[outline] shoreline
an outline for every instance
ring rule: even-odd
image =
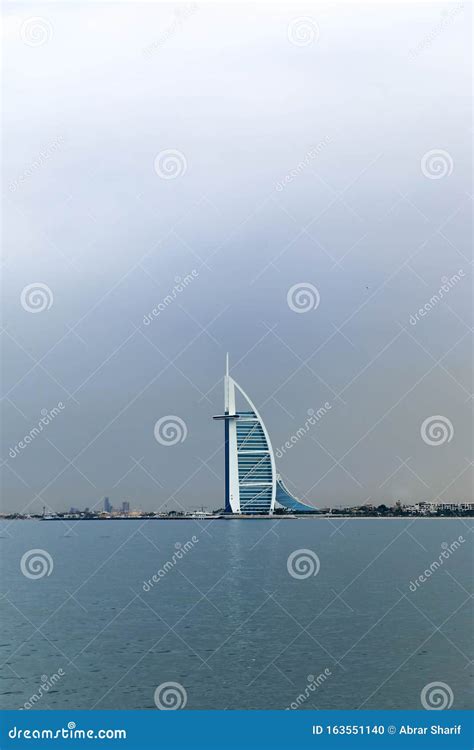
[[[335,520],[339,519],[352,520],[406,520],[410,519],[431,520],[457,520],[474,518],[473,514],[459,515],[368,515],[334,514],[306,514],[281,516],[277,515],[269,516],[257,515],[251,516],[247,515],[209,516],[152,516],[112,517],[103,518],[97,517],[87,518],[71,516],[46,518],[38,517],[1,517],[0,521],[39,521],[44,522],[87,521],[96,521],[101,522],[114,521],[256,521],[305,520]]]

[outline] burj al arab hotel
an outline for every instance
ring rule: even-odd
[[[225,513],[256,515],[273,515],[276,503],[289,511],[297,513],[317,511],[314,507],[305,504],[294,497],[286,488],[276,471],[275,457],[269,435],[262,419],[256,408],[246,393],[229,374],[229,358],[227,354],[224,382],[225,402],[224,414],[212,418],[224,421],[225,430]],[[236,410],[236,398],[243,402],[245,410]]]

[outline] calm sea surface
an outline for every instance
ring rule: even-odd
[[[283,709],[298,700],[301,709],[421,709],[420,692],[430,682],[444,682],[454,694],[453,709],[468,708],[474,669],[472,660],[472,520],[313,520],[181,521],[2,522],[0,526],[1,581],[0,690],[3,708],[20,708],[36,693],[45,677],[61,675],[35,705],[36,709],[155,709],[154,690],[164,682],[178,682],[187,692],[187,709]],[[46,551],[54,564],[50,575],[34,579],[22,574],[21,559],[32,548]],[[308,578],[296,578],[288,572],[288,557],[298,549],[312,552]],[[445,550],[442,563],[423,584],[410,586]],[[323,674],[316,689],[307,689],[312,677]],[[445,548],[460,537],[465,540],[451,552]],[[159,582],[143,587],[160,570]]]

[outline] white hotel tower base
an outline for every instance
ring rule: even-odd
[[[261,417],[253,403],[243,390],[229,374],[229,358],[226,354],[226,370],[224,380],[225,404],[224,414],[213,418],[224,421],[225,429],[225,512],[234,514],[271,515],[277,502],[284,507],[295,512],[314,512],[315,508],[300,502],[290,494],[276,473],[275,459],[269,435]],[[245,411],[236,411],[236,390],[250,409]]]

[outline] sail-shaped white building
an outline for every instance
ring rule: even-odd
[[[275,458],[268,432],[260,415],[247,394],[229,374],[229,358],[227,354],[224,382],[225,402],[224,414],[213,417],[224,422],[225,430],[225,512],[234,514],[271,515],[274,511],[276,502],[289,510],[296,512],[307,512],[316,511],[313,507],[305,504],[293,497],[283,484],[276,472]],[[241,398],[248,410],[236,410],[236,398]]]

